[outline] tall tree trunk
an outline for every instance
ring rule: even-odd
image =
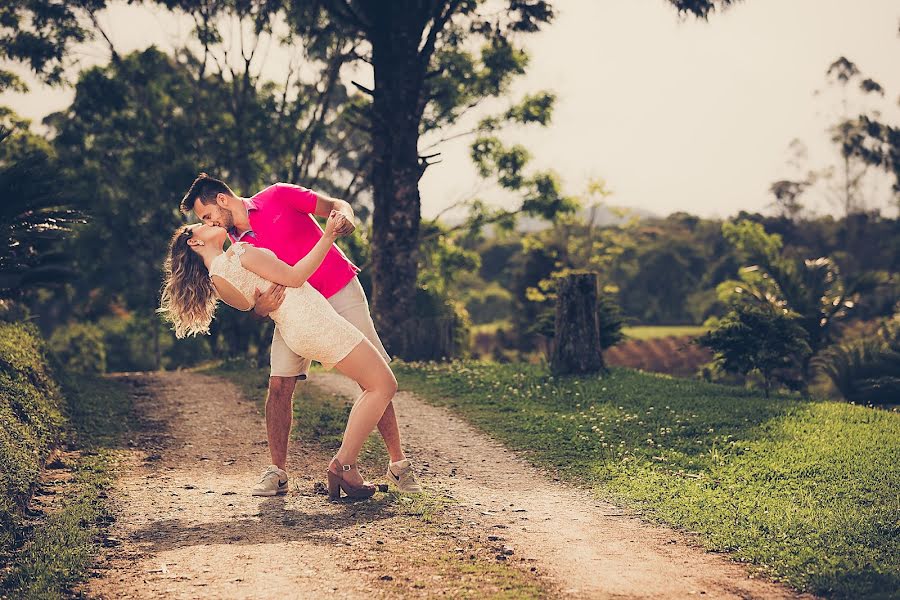
[[[373,213],[372,246],[373,280],[372,291],[374,320],[389,353],[408,359],[414,359],[404,341],[407,328],[414,326],[414,302],[417,276],[420,215],[420,199],[418,184],[421,175],[417,146],[422,109],[422,79],[418,49],[423,27],[421,16],[403,7],[403,3],[386,3],[374,16],[383,22],[375,25],[371,41],[375,81],[372,127],[373,156],[372,161]]]

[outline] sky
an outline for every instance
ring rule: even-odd
[[[705,21],[679,18],[666,0],[557,0],[555,22],[525,42],[532,60],[525,75],[515,82],[508,97],[490,102],[468,118],[468,125],[487,113],[498,112],[525,94],[550,89],[558,98],[551,126],[504,131],[503,140],[524,144],[533,155],[533,169],[553,169],[560,175],[566,194],[582,194],[590,180],[602,178],[613,193],[607,202],[663,215],[680,210],[707,217],[727,217],[741,210],[765,211],[773,199],[767,190],[772,182],[800,174],[789,162],[791,140],[801,139],[808,149],[807,169],[819,169],[836,161],[835,149],[826,131],[839,114],[839,94],[826,85],[825,69],[843,54],[886,89],[886,97],[853,106],[881,110],[886,121],[900,124],[900,0],[747,0]],[[424,216],[430,217],[462,200],[476,197],[512,209],[519,200],[478,177],[467,154],[471,137],[440,144],[442,162],[428,169],[420,184]],[[155,44],[166,50],[188,37],[190,23],[161,9],[142,5],[113,5],[100,19],[120,53]],[[44,115],[67,106],[74,92],[33,84],[30,94],[0,94],[0,102],[38,123]],[[873,176],[869,189],[873,203],[887,206],[890,181],[886,175]],[[107,61],[108,55],[98,42],[78,50],[83,65]],[[288,55],[274,47],[266,57],[263,73],[282,73]],[[806,201],[816,213],[834,212],[824,189],[813,189]],[[354,76],[364,82],[372,75],[362,72]]]

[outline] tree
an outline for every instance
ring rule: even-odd
[[[72,45],[83,42],[91,37],[91,30],[84,25],[83,15],[91,16],[105,5],[105,0],[92,0],[76,3],[59,2],[52,0],[31,0],[27,2],[0,2],[0,60],[25,63],[31,71],[46,83],[59,84],[65,81],[68,51]],[[14,72],[0,68],[0,91],[8,89],[21,92],[27,91],[27,86]]]
[[[71,191],[70,182],[60,175],[46,144],[36,140],[27,133],[0,126],[0,196],[5,199],[0,206],[0,242],[2,249],[0,256],[0,299],[19,298],[26,290],[36,287],[59,284],[70,278],[69,257],[61,250],[60,241],[72,232],[73,226],[84,221],[82,216],[74,207],[76,200]]]
[[[841,111],[837,122],[829,128],[831,139],[838,149],[840,160],[837,176],[832,167],[818,173],[821,177],[834,182],[832,193],[835,203],[840,206],[845,216],[864,211],[868,208],[863,187],[871,166],[845,150],[852,138],[858,135],[859,121],[852,117],[852,108],[849,94],[851,85],[856,84],[856,88],[864,95],[884,95],[884,89],[874,80],[864,77],[857,65],[845,57],[841,56],[829,66],[826,76],[831,84],[839,88],[841,97],[840,101]]]
[[[842,152],[846,155],[854,157],[859,159],[867,164],[881,168],[894,176],[893,188],[895,204],[900,209],[900,127],[886,123],[878,112],[860,115],[846,137],[843,141]],[[871,79],[863,79],[860,83],[860,87],[865,91],[878,93],[883,96],[884,92],[883,88]]]
[[[514,44],[518,36],[535,32],[552,21],[555,11],[548,0],[506,0],[500,11],[483,0],[410,0],[386,3],[375,0],[316,0],[298,5],[317,7],[370,44],[375,86],[370,91],[358,85],[373,98],[367,115],[372,144],[371,182],[373,197],[373,306],[376,320],[391,352],[404,355],[404,349],[397,343],[411,308],[417,277],[417,249],[421,216],[418,182],[436,154],[421,154],[418,145],[421,134],[452,125],[484,99],[504,94],[512,77],[525,71],[526,54]],[[670,0],[680,14],[691,14],[705,18],[712,12],[732,4],[734,0]],[[471,53],[477,42],[482,44],[479,56]]]
[[[186,182],[195,177],[198,164],[217,166],[227,164],[229,146],[216,143],[229,128],[227,112],[221,109],[228,91],[212,82],[199,95],[189,69],[153,47],[126,55],[108,65],[86,70],[78,80],[74,102],[64,111],[45,119],[54,130],[53,145],[59,157],[60,168],[70,175],[81,202],[79,206],[91,219],[70,245],[70,252],[77,262],[80,278],[73,282],[72,297],[58,299],[76,313],[62,314],[62,319],[73,316],[95,320],[111,313],[132,314],[141,321],[156,355],[156,368],[161,360],[159,321],[154,316],[161,279],[161,268],[170,232],[184,220],[177,207]],[[226,326],[226,319],[216,325]]]

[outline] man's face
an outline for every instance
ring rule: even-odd
[[[200,199],[196,199],[194,206],[194,212],[201,221],[207,225],[221,227],[227,230],[231,230],[234,226],[233,216],[230,210],[222,207],[215,203],[209,204],[202,203]]]

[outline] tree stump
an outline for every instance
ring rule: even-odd
[[[575,273],[560,279],[557,294],[555,333],[552,346],[550,366],[554,375],[592,373],[604,370],[604,365],[599,333],[599,322],[597,310],[597,273]]]

